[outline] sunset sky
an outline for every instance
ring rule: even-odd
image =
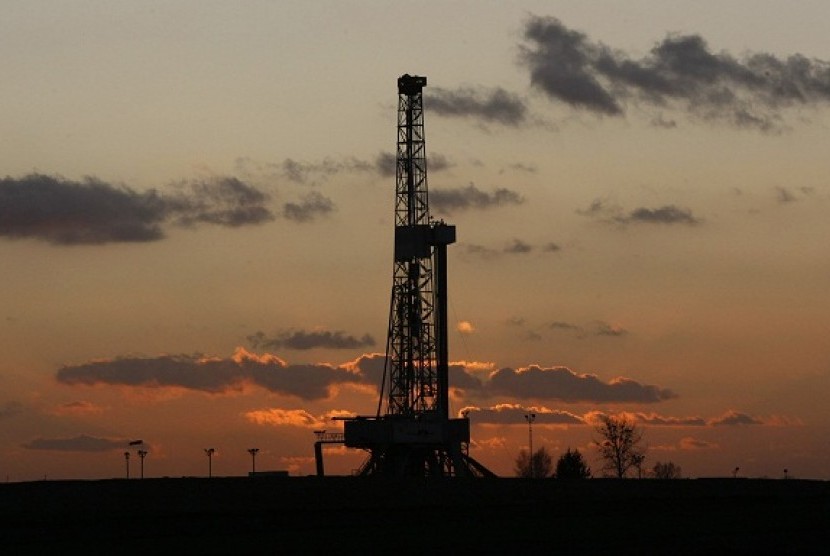
[[[205,448],[215,448],[213,475],[243,475],[252,467],[247,448],[258,447],[257,470],[287,470],[294,476],[314,473],[313,430],[339,430],[333,416],[375,413],[391,291],[397,78],[405,73],[427,76],[424,101],[431,212],[457,227],[458,242],[449,248],[451,411],[470,410],[474,457],[499,475],[512,476],[515,457],[529,442],[525,413],[536,412],[532,442],[556,457],[570,447],[582,451],[597,476],[602,465],[591,445],[599,415],[625,413],[637,419],[648,447],[646,466],[672,460],[688,477],[741,476],[830,479],[830,162],[827,151],[830,116],[830,4],[823,0],[464,1],[8,1],[0,22],[0,186],[0,480],[122,477],[128,441],[144,440],[147,477],[207,475]],[[364,452],[333,448],[326,451],[326,472],[347,475],[362,463]]]

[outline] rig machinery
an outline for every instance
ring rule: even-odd
[[[424,125],[423,90],[427,82],[426,77],[406,74],[398,78],[398,104],[394,260],[394,268],[384,373],[377,414],[370,417],[353,417],[344,419],[343,442],[348,447],[363,449],[370,453],[358,474],[400,477],[491,477],[496,475],[469,456],[470,427],[468,418],[450,418],[447,304],[447,246],[456,241],[455,226],[431,219],[429,212]]]

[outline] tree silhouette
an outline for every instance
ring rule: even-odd
[[[560,479],[585,479],[591,477],[591,472],[585,461],[583,456],[578,449],[571,450],[569,447],[566,452],[560,456],[556,463],[555,474],[555,478]]]
[[[533,452],[533,456],[531,459],[529,450],[522,449],[516,459],[514,470],[517,477],[524,478],[544,478],[552,476],[553,467],[552,458],[544,446]]]
[[[671,462],[662,463],[657,461],[652,469],[653,477],[659,479],[677,479],[681,478],[681,467]]]
[[[641,469],[645,456],[645,448],[640,446],[643,434],[633,421],[624,415],[614,416],[601,416],[601,424],[596,428],[596,432],[601,436],[601,440],[595,440],[594,443],[600,455],[604,461],[603,469],[608,475],[618,478],[624,478],[631,467]]]

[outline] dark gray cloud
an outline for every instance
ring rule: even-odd
[[[526,173],[535,174],[538,170],[536,166],[532,164],[518,163],[513,163],[508,166],[507,169]],[[502,174],[506,171],[503,169],[498,173]]]
[[[17,401],[11,400],[13,401],[8,401],[1,405],[0,406],[0,420],[8,419],[24,412],[24,408],[23,404]]]
[[[511,243],[502,250],[506,253],[515,254],[525,254],[529,253],[533,250],[533,246],[519,239],[513,239],[512,243]]]
[[[695,217],[689,209],[679,208],[673,205],[668,205],[653,209],[642,207],[633,210],[626,216],[621,219],[622,222],[629,223],[635,223],[639,222],[646,223],[669,224],[688,224],[692,225],[700,223],[699,219]]]
[[[333,212],[335,208],[333,201],[316,191],[312,191],[307,194],[298,202],[288,202],[283,205],[283,215],[286,219],[302,223],[309,222]]]
[[[584,325],[561,321],[552,322],[549,326],[550,329],[559,331],[572,332],[576,334],[578,338],[583,339],[590,336],[611,337],[622,337],[629,332],[618,325],[614,325],[603,321],[597,320]]]
[[[249,336],[248,340],[254,349],[279,349],[283,348],[299,350],[306,350],[318,348],[333,349],[354,349],[374,346],[376,342],[368,333],[359,338],[349,335],[342,331],[327,331],[319,330],[311,331],[297,330],[280,333],[273,337],[268,337],[261,331]]]
[[[21,445],[24,448],[34,450],[62,451],[73,452],[104,452],[119,449],[124,449],[127,445],[127,440],[121,439],[117,439],[99,438],[82,434],[78,436],[69,438],[37,438]]]
[[[382,177],[396,177],[397,155],[389,152],[380,152],[377,156],[373,165],[376,172]],[[439,153],[433,153],[428,156],[427,163],[428,170],[431,172],[438,172],[446,170],[454,166],[454,165],[446,156]]]
[[[118,186],[90,177],[79,181],[39,174],[32,174],[19,178],[0,178],[0,236],[12,239],[32,238],[59,245],[103,244],[117,242],[144,242],[160,240],[165,237],[164,228],[169,225],[192,227],[201,224],[235,227],[258,224],[273,220],[274,216],[266,206],[268,195],[235,178],[227,177],[181,183],[167,193],[157,191],[137,192],[126,186]]]
[[[670,35],[655,45],[647,56],[639,60],[591,39],[583,33],[568,28],[554,17],[530,16],[524,28],[525,44],[521,45],[521,60],[529,70],[532,85],[554,99],[598,114],[617,116],[624,115],[627,102],[650,106],[661,110],[679,108],[697,117],[728,122],[736,126],[770,130],[780,127],[782,108],[830,102],[830,64],[825,61],[809,59],[798,54],[783,58],[764,53],[751,53],[738,58],[725,52],[713,52],[700,35]]]
[[[170,209],[170,213],[175,223],[185,226],[192,226],[198,224],[212,224],[233,227],[262,223],[273,220],[274,216],[265,205],[269,198],[265,193],[233,177],[224,177],[205,180],[194,180],[180,185],[190,190],[174,196],[164,196]]]
[[[343,173],[370,172],[376,169],[375,164],[352,157],[348,157],[338,160],[326,157],[322,161],[302,162],[289,158],[284,159],[280,166],[282,176],[290,181],[301,184],[314,183],[319,179]]]
[[[59,382],[69,385],[90,385],[103,384],[153,388],[176,387],[217,394],[239,390],[246,384],[256,385],[275,393],[294,396],[306,400],[327,399],[333,386],[344,383],[365,383],[365,378],[357,372],[345,368],[322,364],[289,365],[275,356],[259,356],[240,350],[233,357],[225,359],[186,355],[166,355],[145,358],[129,357],[64,366],[57,371],[56,377]]]
[[[711,419],[706,423],[713,426],[736,425],[761,425],[765,423],[760,419],[747,414],[735,411],[729,411],[722,416],[717,418]]]
[[[462,364],[449,364],[449,382],[452,388],[465,391],[479,391],[483,386],[483,382]]]
[[[679,207],[673,204],[665,205],[656,208],[640,207],[627,212],[617,205],[602,199],[596,199],[585,209],[577,210],[578,214],[607,222],[622,224],[660,224],[669,225],[680,224],[693,226],[702,223],[701,219],[695,216],[690,209]]]
[[[517,370],[509,368],[504,368],[492,373],[486,387],[487,392],[493,395],[504,395],[524,399],[534,399],[555,400],[570,403],[586,402],[607,403],[655,403],[678,397],[670,390],[651,385],[645,385],[623,377],[604,382],[595,375],[585,374],[578,374],[565,367],[544,368],[534,365],[525,369]]]
[[[525,200],[519,193],[505,188],[497,188],[490,192],[483,191],[473,184],[464,187],[445,189],[437,189],[430,191],[430,209],[439,214],[451,214],[468,210],[483,210],[495,207],[522,204]]]
[[[491,259],[499,255],[498,251],[488,247],[482,245],[476,244],[463,244],[464,253],[471,256],[478,257],[486,259]]]
[[[524,101],[514,94],[499,88],[487,90],[480,88],[471,88],[467,87],[451,90],[435,87],[430,89],[429,95],[425,96],[425,108],[434,113],[445,116],[462,117],[470,117],[488,123],[496,123],[505,125],[516,126],[523,123],[526,118],[527,108]]]

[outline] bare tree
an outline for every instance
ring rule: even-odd
[[[591,477],[591,472],[578,448],[572,451],[569,447],[566,452],[560,456],[556,463],[555,478],[560,479],[583,479]]]
[[[681,467],[671,462],[662,463],[657,461],[652,469],[653,477],[657,479],[677,479],[681,478]]]
[[[601,438],[593,442],[604,462],[603,469],[608,475],[623,479],[631,468],[641,469],[645,456],[645,448],[640,445],[643,434],[633,421],[624,415],[614,416],[605,415],[601,419],[601,424],[595,429]]]
[[[522,449],[516,459],[514,470],[517,477],[524,478],[542,478],[551,477],[553,470],[553,466],[552,459],[544,446],[533,453],[532,461],[528,450]]]

